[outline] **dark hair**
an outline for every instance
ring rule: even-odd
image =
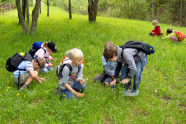
[[[108,47],[110,48],[106,48],[103,53],[104,58],[107,60],[108,60],[114,57],[115,56],[117,56],[117,48],[115,47]]]
[[[168,28],[166,33],[167,35],[173,32],[173,29],[172,28]]]

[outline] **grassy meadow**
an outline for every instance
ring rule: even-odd
[[[78,15],[73,15],[70,21],[68,17],[68,13],[56,7],[50,7],[50,17],[47,17],[46,8],[42,8],[42,13],[38,20],[38,26],[34,35],[27,35],[23,33],[22,28],[18,23],[17,10],[0,14],[0,42],[1,46],[0,69],[0,124],[15,123],[25,124],[29,123],[52,124],[59,123],[64,124],[68,123],[89,124],[113,124],[152,123],[159,124],[170,123],[177,124],[186,123],[186,75],[186,39],[179,43],[172,42],[171,39],[161,40],[165,37],[167,28],[172,28],[180,31],[186,34],[186,27],[177,27],[170,25],[159,23],[164,35],[159,37],[152,37],[147,34],[155,27],[150,22],[134,20],[101,17],[97,17],[97,21],[92,23],[88,21],[88,16]],[[104,88],[103,84],[93,82],[93,78],[98,74],[102,74],[102,65],[101,58],[104,48],[105,41],[111,41],[118,46],[130,40],[136,40],[143,41],[152,45],[155,49],[155,54],[148,56],[148,61],[144,71],[142,81],[139,89],[141,93],[136,97],[124,97],[122,88],[118,83],[113,92],[110,87]],[[21,92],[18,90],[13,78],[13,74],[6,70],[5,65],[8,58],[17,52],[28,52],[32,45],[35,41],[53,41],[57,44],[58,53],[52,55],[53,58],[57,58],[54,62],[55,66],[54,71],[44,74],[39,74],[40,77],[43,77],[47,80],[40,85],[35,81],[29,85],[28,89]],[[85,97],[71,101],[67,99],[60,99],[60,95],[53,95],[58,84],[55,70],[60,61],[64,56],[66,51],[74,47],[81,49],[84,54],[85,63],[84,70],[84,79],[88,78],[87,85],[85,92]]]

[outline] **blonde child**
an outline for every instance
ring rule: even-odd
[[[51,53],[55,53],[59,50],[56,49],[56,46],[54,42],[50,41],[48,42],[44,42],[39,50],[35,53],[34,57],[43,57],[47,60],[46,61],[45,67],[41,68],[40,70],[44,73],[48,72],[49,70],[53,70],[53,68],[54,64],[50,63],[49,60],[52,61],[54,60],[51,55]]]
[[[71,60],[71,62],[67,63],[70,65],[71,69],[69,69],[69,67],[65,65],[62,71],[62,77],[59,81],[59,86],[61,90],[60,94],[61,94],[62,97],[65,96],[72,99],[76,96],[77,98],[82,97],[85,95],[81,93],[85,92],[84,91],[86,87],[86,84],[84,79],[83,78],[83,66],[82,62],[84,57],[83,53],[80,49],[74,48],[73,49],[69,51],[69,55]]]
[[[161,33],[161,29],[159,25],[158,26],[158,21],[157,20],[153,20],[152,23],[153,26],[154,24],[155,28],[155,29],[151,31],[152,32],[148,34],[152,36],[158,35],[156,36],[163,35],[163,33]]]

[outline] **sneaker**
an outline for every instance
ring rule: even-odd
[[[55,92],[53,93],[56,94],[60,93],[61,89],[58,87],[57,87]]]
[[[28,85],[25,84],[18,90],[22,91],[26,88],[27,88]]]
[[[124,92],[124,96],[129,96],[133,97],[139,95],[139,90],[135,91],[136,90],[128,90]]]

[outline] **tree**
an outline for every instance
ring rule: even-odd
[[[52,1],[53,0],[43,0],[45,1],[41,1],[44,2],[47,6],[47,15],[49,18],[49,7]]]
[[[16,0],[16,5],[18,13],[19,20],[22,26],[23,32],[28,34],[29,32],[29,11],[28,0],[25,0],[26,4],[27,14],[27,25],[26,27],[25,21],[22,10],[21,9],[20,0]],[[35,6],[32,12],[32,23],[30,31],[31,34],[35,33],[37,25],[37,21],[39,16],[39,10],[41,2],[40,0],[36,0]]]
[[[71,0],[69,0],[69,19],[72,19],[71,8]]]
[[[89,17],[89,21],[96,21],[97,11],[98,4],[98,0],[88,0],[88,11]]]

